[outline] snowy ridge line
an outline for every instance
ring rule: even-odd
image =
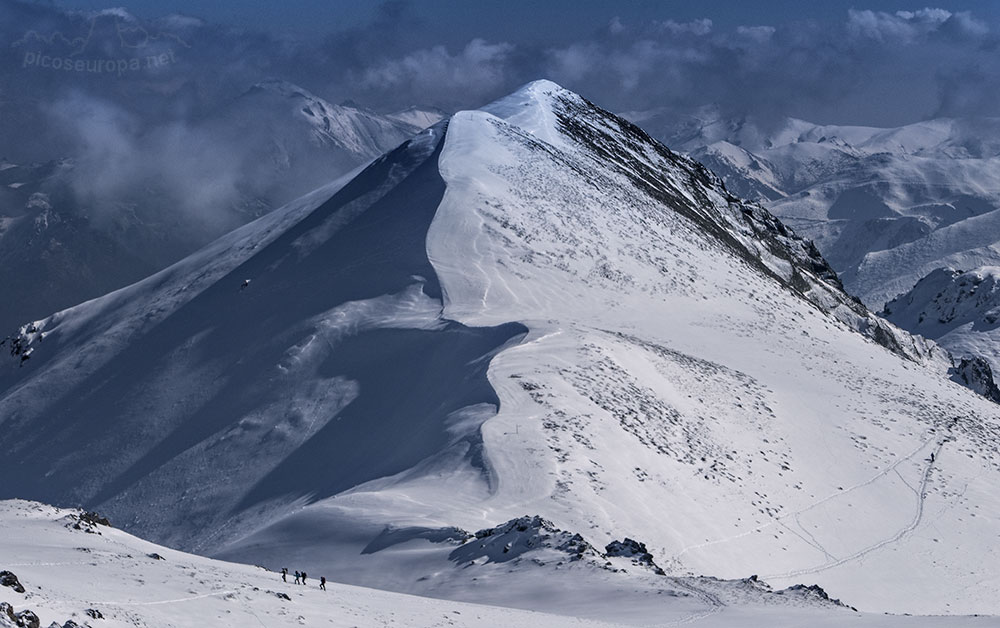
[[[766,579],[785,579],[826,571],[861,558],[886,546],[899,541],[904,537],[914,531],[922,521],[926,496],[925,492],[934,464],[929,459],[923,472],[921,482],[918,489],[910,487],[917,496],[916,510],[911,521],[891,537],[878,542],[841,559],[812,568],[797,570],[782,574],[774,574],[762,576]],[[933,453],[935,459],[938,458],[945,442],[940,442]],[[909,487],[905,479],[900,475],[900,479]],[[894,466],[893,470],[899,475]]]
[[[831,500],[848,494],[861,488],[868,486],[894,471],[900,464],[911,459],[930,444],[937,439],[929,438],[921,443],[921,445],[905,456],[899,458],[889,466],[868,480],[832,494],[796,511],[787,512],[767,522],[733,536],[692,545],[686,547],[672,557],[675,561],[689,551],[728,542],[745,537],[775,525],[779,525],[788,517],[796,517],[809,511]],[[822,547],[814,546],[821,551],[826,552]]]

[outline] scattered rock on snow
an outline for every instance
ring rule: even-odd
[[[85,614],[94,619],[103,619],[104,617],[102,613],[98,609],[89,608],[85,610]]]

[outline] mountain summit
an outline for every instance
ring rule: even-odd
[[[0,369],[0,447],[6,454],[2,496],[95,507],[129,530],[168,545],[275,567],[291,562],[336,580],[448,597],[455,578],[481,583],[462,595],[503,602],[484,569],[567,569],[591,547],[625,548],[669,574],[758,575],[782,586],[809,579],[862,609],[916,613],[997,612],[995,487],[1000,477],[998,406],[947,379],[951,362],[943,351],[880,320],[847,295],[820,254],[762,208],[732,196],[709,170],[653,141],[639,128],[548,81],[538,81],[480,110],[459,112],[389,152],[349,180],[330,185],[239,230],[147,280],[26,326],[17,340],[20,356]],[[563,557],[529,559],[541,544]]]

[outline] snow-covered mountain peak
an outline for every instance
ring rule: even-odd
[[[551,81],[542,79],[528,83],[509,95],[481,108],[480,111],[484,111],[505,120],[523,131],[531,134],[551,144],[558,144],[560,140],[554,113],[555,105],[558,99],[573,99],[582,100],[579,96]]]
[[[846,294],[818,251],[759,206],[736,198],[705,167],[666,148],[634,125],[549,82],[539,82],[478,111],[461,112],[377,159],[349,181],[291,205],[144,282],[53,316],[24,331],[31,358],[0,364],[0,444],[9,462],[2,490],[59,503],[83,503],[156,540],[237,560],[277,566],[292,561],[337,579],[409,592],[507,602],[517,580],[491,559],[466,571],[449,559],[462,530],[489,530],[526,514],[600,549],[624,538],[639,539],[664,572],[740,578],[759,572],[780,586],[799,583],[803,574],[855,605],[910,612],[995,610],[996,590],[977,585],[996,563],[995,521],[973,515],[980,502],[989,507],[1000,464],[992,443],[1000,434],[995,405],[946,379],[946,356],[876,318]],[[915,571],[929,555],[960,593],[917,579],[885,589],[885,572]],[[538,573],[526,553],[516,567],[532,588],[567,589],[558,560]],[[515,525],[487,542],[490,555],[535,533],[498,542]],[[505,586],[467,585],[472,572]],[[717,609],[705,592],[691,595]],[[867,526],[838,525],[862,517]]]

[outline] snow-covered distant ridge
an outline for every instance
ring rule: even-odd
[[[995,211],[1000,205],[1000,119],[967,120],[944,118],[919,122],[896,128],[819,125],[791,118],[765,128],[746,120],[728,121],[708,111],[683,124],[662,130],[660,136],[677,139],[677,146],[712,168],[734,193],[764,202],[770,210],[815,242],[840,275],[851,292],[876,309],[935,268],[944,266],[969,267],[997,262],[995,253],[981,236],[996,219]]]
[[[377,155],[390,150],[413,135],[443,118],[443,114],[413,107],[395,114],[379,115],[356,106],[331,104],[304,88],[281,79],[274,79],[257,83],[246,94],[252,96],[255,91],[271,92],[286,100],[296,116],[310,125],[313,141],[320,145],[336,146],[361,156]]]
[[[887,303],[881,314],[897,325],[936,341],[959,357],[978,356],[987,359],[994,372],[1000,372],[1000,266],[984,266],[966,271],[944,268],[936,269],[922,279],[910,290]]]

